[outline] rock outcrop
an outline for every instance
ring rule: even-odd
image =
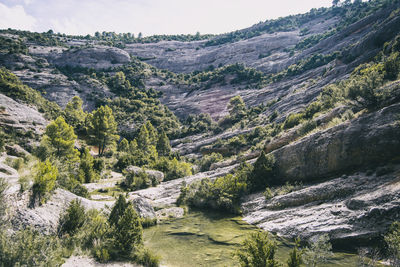
[[[400,104],[395,104],[380,110],[364,115],[350,121],[331,128],[324,131],[317,132],[301,139],[298,141],[271,152],[275,157],[276,161],[277,175],[282,181],[288,180],[295,181],[309,181],[321,179],[339,173],[344,173],[362,167],[367,167],[372,166],[389,161],[397,156],[400,149],[400,125],[398,117],[400,113]]]
[[[94,46],[96,47],[82,48],[69,50],[63,52],[58,58],[58,56],[53,59],[49,59],[57,66],[79,67],[101,69],[106,69],[110,68],[117,67],[130,62],[130,55],[125,51],[115,47],[101,46]]]
[[[393,166],[364,173],[357,173],[347,176],[345,175],[316,185],[306,186],[302,189],[285,195],[274,197],[268,200],[261,194],[256,194],[248,197],[243,204],[244,220],[263,229],[285,237],[292,238],[299,237],[305,241],[315,235],[326,233],[330,236],[333,245],[341,249],[352,249],[356,246],[368,245],[382,237],[392,222],[400,219],[400,189],[399,176],[400,166]]]

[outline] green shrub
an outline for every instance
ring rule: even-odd
[[[135,248],[143,245],[142,228],[141,221],[138,215],[131,204],[129,203],[125,210],[123,214],[120,218],[115,225],[113,233],[114,241],[114,246],[120,255],[130,256]]]
[[[116,225],[120,218],[124,213],[128,205],[125,196],[122,194],[120,194],[118,199],[115,203],[110,213],[108,220],[111,226]]]
[[[140,171],[142,172],[137,173],[133,172],[129,172],[126,174],[125,183],[126,187],[131,190],[137,190],[147,188],[151,186],[155,186],[150,178],[144,170]]]
[[[79,168],[78,172],[78,176],[80,181],[86,183],[90,183],[97,180],[98,179],[98,175],[94,170],[94,160],[87,147],[83,147],[82,151],[81,151]]]
[[[384,237],[384,239],[387,245],[390,259],[392,266],[399,266],[400,262],[400,223],[398,222],[394,222],[390,227],[388,232]]]
[[[154,254],[149,250],[145,248],[142,248],[135,252],[134,259],[138,264],[141,264],[146,267],[158,267],[160,263],[160,257]]]
[[[165,157],[161,157],[154,163],[150,166],[150,167],[163,172],[165,175],[164,181],[165,179],[166,181],[175,179],[187,176],[192,175],[192,169],[191,164],[186,162],[180,161],[179,162],[177,158],[174,157],[171,161],[169,158]]]
[[[30,229],[19,230],[11,234],[11,233],[2,228],[0,231],[0,266],[61,266],[64,262],[62,255],[62,250],[60,242],[55,236],[49,235],[42,235],[35,231]]]
[[[289,258],[287,261],[287,266],[290,267],[300,267],[303,262],[302,257],[302,250],[299,250],[299,247],[300,239],[296,239],[295,242],[295,246],[294,246],[292,251],[289,254]]]
[[[47,199],[46,195],[52,191],[53,191],[57,177],[58,171],[56,167],[52,165],[50,161],[46,160],[45,162],[39,162],[36,167],[36,173],[34,177],[34,183],[32,188],[33,194],[34,199],[38,198],[39,201],[42,205]]]
[[[243,267],[277,267],[281,265],[275,260],[275,255],[277,247],[276,243],[270,240],[267,232],[258,232],[253,234],[252,234],[241,244],[240,248],[233,254],[239,263]]]
[[[304,116],[305,115],[301,113],[298,113],[294,114],[290,114],[286,119],[283,125],[284,130],[285,129],[289,129],[292,128],[300,123]]]
[[[204,155],[201,159],[199,163],[200,169],[200,171],[208,171],[213,163],[219,162],[219,161],[223,160],[223,156],[221,154],[217,153],[212,153],[208,155]]]
[[[306,109],[305,108],[305,113],[304,117],[308,119],[311,119],[317,112],[321,111],[322,107],[322,105],[320,101],[315,101],[308,105]]]
[[[248,184],[249,188],[252,192],[261,190],[268,185],[275,185],[280,183],[276,179],[274,171],[275,171],[275,159],[272,154],[265,155],[263,150],[262,153],[254,164],[252,171],[249,175],[248,180]]]
[[[297,131],[300,136],[303,136],[310,132],[316,128],[317,128],[317,124],[316,121],[312,120],[310,120],[303,123],[303,125]]]
[[[65,212],[65,214],[60,218],[59,225],[59,233],[60,235],[67,234],[72,235],[76,233],[83,225],[85,221],[86,217],[85,208],[81,205],[81,201],[77,199],[75,199],[71,201],[69,206]]]
[[[326,262],[329,257],[332,256],[332,246],[329,241],[329,237],[326,233],[322,235],[318,236],[315,238],[317,239],[312,242],[310,246],[305,249],[304,250],[304,254],[303,252],[302,258],[304,262],[307,266],[313,266],[311,267],[319,266],[320,263],[322,263]]]

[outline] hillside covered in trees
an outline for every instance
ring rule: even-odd
[[[399,267],[400,257],[400,157],[400,0],[349,1],[334,1],[329,8],[313,9],[307,13],[261,22],[248,28],[220,35],[135,36],[131,33],[97,32],[92,36],[71,36],[50,31],[42,33],[5,29],[0,32],[0,266],[70,266],[89,265],[85,260],[108,264],[137,264],[141,266],[187,266],[187,258],[193,256],[193,266],[282,266],[379,266],[384,263]],[[208,257],[196,256],[202,247]],[[210,224],[214,232],[203,226]]]

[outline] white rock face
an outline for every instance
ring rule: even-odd
[[[383,234],[392,222],[399,219],[400,189],[400,184],[396,173],[400,170],[400,166],[396,166],[389,173],[382,176],[375,174],[358,173],[348,176],[344,176],[311,186],[307,186],[301,190],[267,200],[260,194],[249,196],[242,206],[244,213],[244,220],[265,230],[290,238],[300,237],[305,240],[317,234],[328,233],[334,244],[340,245],[348,242],[349,247],[356,241],[359,245],[366,244]]]
[[[14,130],[26,132],[31,131],[37,134],[41,134],[48,123],[41,113],[38,112],[35,108],[19,103],[8,97],[0,93],[0,125],[5,130],[13,128]]]
[[[107,68],[117,67],[130,62],[130,55],[125,51],[115,47],[101,46],[97,46],[89,48],[82,48],[69,51],[65,51],[60,55],[51,60],[55,65],[59,66],[82,67],[99,69],[109,69]]]

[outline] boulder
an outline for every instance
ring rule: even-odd
[[[149,202],[143,198],[141,197],[136,197],[131,200],[135,209],[136,210],[140,217],[147,219],[154,219],[156,218],[156,214],[153,208]]]

